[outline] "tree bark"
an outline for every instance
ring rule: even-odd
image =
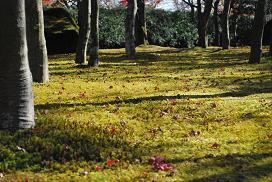
[[[197,0],[197,4],[198,20],[198,36],[199,34],[198,45],[203,48],[209,47],[208,46],[207,28],[207,26],[208,22],[212,7],[213,0],[206,0],[204,3],[204,12],[202,12],[202,2],[201,0]]]
[[[192,4],[190,7],[191,11],[190,12],[191,16],[190,14],[191,18],[191,20],[194,24],[195,22],[195,8]]]
[[[88,43],[90,32],[90,22],[91,8],[91,4],[90,0],[84,0],[80,3],[79,7],[78,12],[80,22],[79,27],[80,25],[79,32],[79,36],[77,44],[76,54],[76,58],[75,62],[82,65],[87,63],[87,51]]]
[[[238,15],[234,14],[233,17],[233,35],[232,46],[237,47],[238,42],[237,37],[237,32],[238,24],[237,26],[238,19]]]
[[[94,67],[98,66],[99,62],[99,25],[99,4],[98,0],[91,0],[91,31],[90,35],[91,43],[89,51],[89,60],[88,64],[90,67]]]
[[[213,17],[214,23],[214,29],[215,33],[214,44],[216,46],[220,46],[220,35],[219,24],[219,20],[218,9],[220,0],[216,0],[214,3],[214,13]]]
[[[26,15],[27,39],[28,53],[29,63],[34,83],[35,82],[43,83],[49,80],[48,65],[48,61],[46,44],[44,32],[44,23],[43,12],[42,1],[40,0],[25,0]]]
[[[128,0],[127,8],[127,12],[125,22],[125,45],[126,55],[130,57],[134,57],[136,52],[135,49],[135,21],[137,10],[137,0]]]
[[[28,61],[27,46],[26,33],[25,10],[25,0],[10,0],[1,2],[0,11],[0,22],[1,26],[0,31],[0,85],[1,86],[0,93],[0,129],[7,129],[30,128],[34,126],[34,108],[32,88],[32,78]]]
[[[272,28],[270,28],[270,33],[271,31],[270,36],[270,45],[269,52],[269,56],[272,57]]]
[[[265,15],[267,0],[258,0],[256,11],[255,15],[252,29],[251,42],[251,50],[250,54],[249,63],[254,64],[259,64],[260,62],[261,57],[262,53],[262,44],[264,25],[266,20],[265,19]]]
[[[145,1],[143,0],[137,0],[137,6],[138,8],[136,16],[135,25],[135,31],[136,45],[140,45],[142,44],[146,45],[147,43],[147,35],[146,22],[145,5]]]
[[[229,49],[230,47],[230,43],[229,26],[229,19],[230,11],[231,7],[230,9],[231,1],[233,0],[225,0],[224,3],[224,9],[222,15],[222,26],[221,24],[222,28],[222,48],[225,49]]]

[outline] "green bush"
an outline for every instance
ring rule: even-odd
[[[103,48],[113,48],[124,47],[125,39],[125,29],[124,25],[125,13],[125,9],[121,9],[120,8],[112,10],[106,9],[101,9],[100,11],[99,24],[100,33],[99,31],[100,47]]]
[[[183,12],[173,12],[161,10],[147,10],[147,23],[148,39],[149,43],[157,45],[165,46],[182,47],[192,47],[197,39],[197,30],[195,25],[191,23],[190,19],[187,13]]]
[[[189,47],[193,46],[197,38],[197,31],[196,26],[191,23],[189,17],[186,13],[182,12],[172,12],[160,10],[147,10],[147,19],[146,17],[147,25],[148,39],[149,43],[162,46],[185,47]],[[121,8],[109,10],[107,9],[101,9],[100,16],[99,24],[100,30],[100,48],[109,48],[124,47],[125,37],[125,29],[124,22],[126,10]]]

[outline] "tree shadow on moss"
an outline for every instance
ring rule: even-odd
[[[260,179],[259,178],[271,175],[272,171],[272,162],[267,162],[263,164],[257,165],[258,162],[267,160],[272,158],[272,153],[248,153],[246,154],[231,154],[223,155],[219,156],[207,155],[203,157],[199,157],[181,158],[169,160],[168,162],[175,164],[193,162],[198,165],[196,165],[188,169],[192,174],[201,172],[205,173],[205,169],[211,171],[215,168],[219,168],[223,169],[225,168],[227,172],[206,176],[197,179],[189,180],[192,182],[200,182],[223,181],[246,181],[250,178],[256,180]]]
[[[65,103],[55,103],[43,104],[35,105],[35,108],[39,110],[48,109],[54,109],[64,107],[68,107],[85,106],[89,105],[98,106],[102,106],[110,104],[112,105],[125,104],[138,104],[144,102],[152,102],[169,100],[176,99],[206,99],[215,98],[236,97],[244,97],[256,94],[271,93],[272,93],[272,79],[271,79],[264,82],[261,82],[257,84],[255,83],[241,86],[239,90],[221,93],[213,94],[196,95],[182,94],[168,96],[166,95],[153,96],[134,98],[122,99],[118,99],[105,102],[100,102],[94,103],[96,102],[86,103],[71,103],[73,104]]]

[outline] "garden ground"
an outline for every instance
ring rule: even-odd
[[[247,64],[249,48],[234,48],[230,50],[222,50],[216,47],[205,49],[196,48],[192,49],[178,49],[153,46],[146,46],[137,48],[138,54],[134,60],[128,60],[124,53],[124,49],[101,50],[101,66],[92,69],[74,64],[74,54],[50,56],[50,69],[51,81],[45,84],[34,84],[36,120],[37,124],[35,128],[26,131],[0,131],[0,173],[4,174],[0,181],[20,180],[39,181],[164,181],[272,181],[272,60],[268,56],[266,48],[262,64],[252,65]]]

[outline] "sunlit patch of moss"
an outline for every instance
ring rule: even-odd
[[[267,47],[261,65],[251,65],[247,64],[249,48],[234,48],[230,50],[222,50],[218,47],[186,49],[181,49],[153,46],[142,46],[137,49],[138,53],[135,59],[129,60],[124,53],[124,49],[101,50],[101,65],[97,68],[80,67],[74,64],[74,54],[50,56],[50,82],[43,84],[34,84],[37,124],[34,130],[13,133],[0,131],[0,170],[4,172],[5,180],[18,179],[23,179],[27,176],[30,180],[55,181],[65,181],[69,180],[80,181],[153,181],[209,181],[213,180],[224,181],[237,181],[250,180],[271,181],[272,140],[272,92],[272,69],[271,58],[267,57]],[[175,174],[162,171],[156,173],[148,163],[148,159],[155,155],[162,156],[178,170]],[[118,165],[109,168],[105,165],[106,159],[119,160]],[[95,169],[96,164],[103,167],[102,172]],[[26,149],[26,154],[19,150],[17,146]],[[81,171],[87,171],[88,175],[80,176]]]

